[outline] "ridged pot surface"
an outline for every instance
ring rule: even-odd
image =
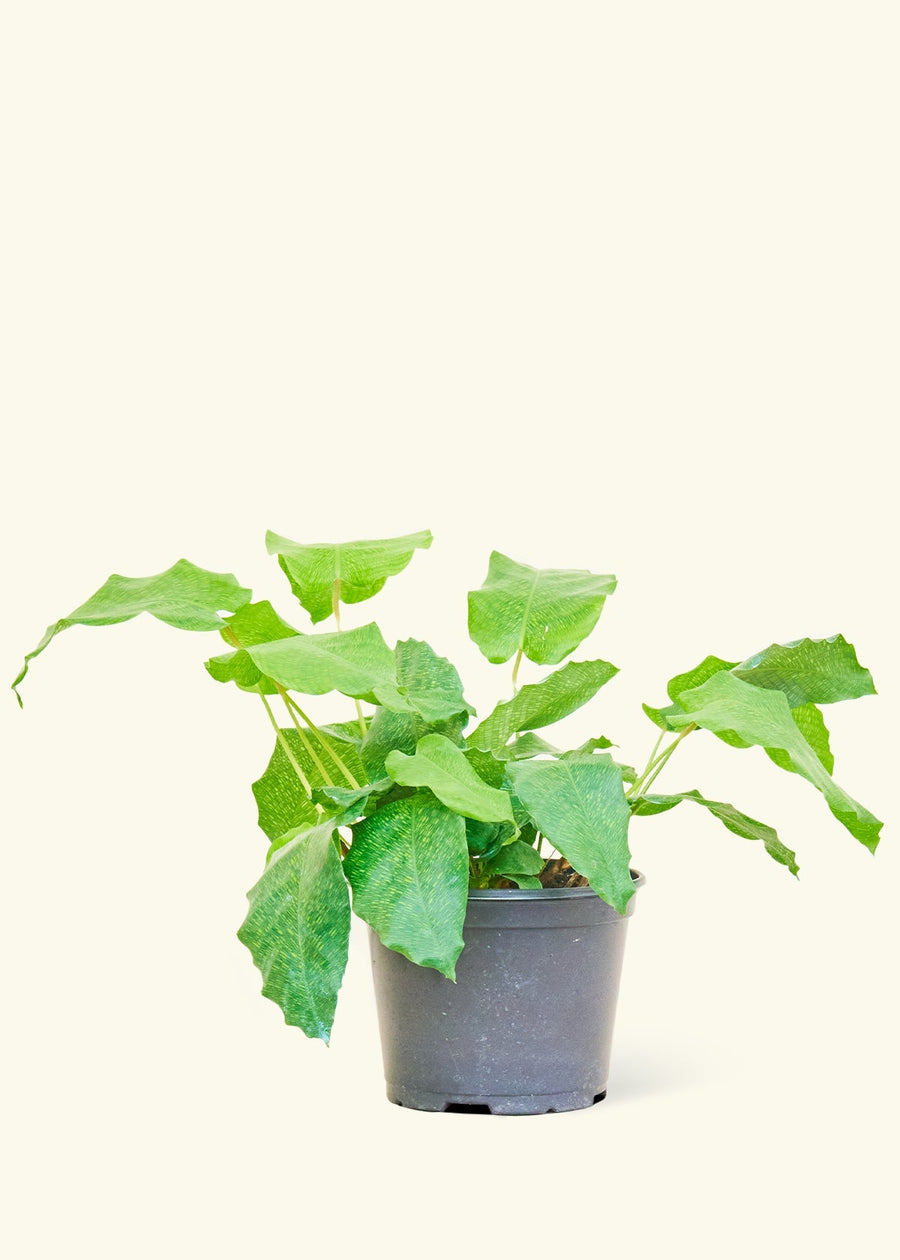
[[[432,968],[419,967],[383,945],[370,929],[370,941],[388,1098],[399,1105],[428,1111],[471,1110],[514,1115],[587,1108],[606,1094],[614,1018],[628,921],[633,911],[634,897],[622,916],[588,888],[523,890],[470,890],[464,929],[465,946],[457,964],[455,985]],[[645,877],[632,871],[636,889]]]

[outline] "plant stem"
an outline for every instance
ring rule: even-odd
[[[523,655],[523,648],[520,647],[515,658],[512,674],[512,683],[514,696],[516,695],[518,690],[517,683],[518,673]]]
[[[361,786],[327,738],[304,712],[292,697],[284,692],[283,697],[290,710],[294,710],[300,718],[317,738],[340,772],[344,774],[352,788],[357,789]],[[326,778],[327,774],[317,760],[319,766]]]
[[[312,788],[307,778],[295,757],[280,727],[265,696],[259,691],[260,697],[280,744],[287,758],[297,774],[306,793],[312,800]],[[321,806],[316,806],[319,813],[323,812]]]
[[[650,762],[641,776],[626,795],[632,800],[640,793],[645,793],[684,738],[698,728],[695,723],[691,723],[682,730],[668,747],[654,760]]]
[[[291,706],[286,692],[280,684],[276,683],[277,690],[284,704],[290,719],[301,741],[314,764],[322,776],[323,781],[327,783],[330,776],[314,747],[312,743],[298,721]]]
[[[340,608],[340,593],[341,583],[339,575],[334,581],[332,593],[332,612],[335,620],[337,631],[341,633]],[[364,738],[367,733],[367,727],[359,699],[354,699],[358,722],[361,734]]]

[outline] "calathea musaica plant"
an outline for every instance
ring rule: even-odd
[[[238,933],[264,977],[263,993],[280,1005],[286,1021],[327,1042],[347,957],[351,906],[394,951],[453,980],[469,888],[529,888],[585,883],[621,913],[634,892],[627,835],[631,816],[662,813],[686,801],[707,810],[737,836],[758,841],[775,861],[797,874],[796,857],[771,827],[695,790],[661,794],[651,787],[685,738],[701,729],[737,748],[762,746],[776,766],[808,779],[849,833],[874,853],[882,824],[833,780],[829,738],[820,705],[875,693],[872,678],[843,636],[772,645],[740,662],[709,656],[668,683],[668,705],[644,709],[660,733],[641,772],[617,760],[606,734],[563,752],[536,734],[589,702],[618,670],[603,658],[564,662],[592,631],[617,580],[583,570],[536,570],[494,551],[485,581],[468,599],[469,634],[490,662],[512,662],[512,695],[477,723],[455,667],[424,642],[410,637],[390,648],[375,623],[342,629],[341,607],[371,598],[432,539],[426,531],[397,538],[329,545],[303,545],[270,533],[266,540],[313,624],[333,618],[334,628],[322,633],[299,631],[230,575],[206,571],[184,560],[148,579],[112,576],[89,600],[49,628],[13,684],[17,689],[32,659],[67,627],[111,625],[147,612],[180,630],[218,631],[227,650],[205,662],[211,678],[253,695],[275,734],[271,760],[252,788],[269,846],[262,875],[249,894],[249,912]],[[355,701],[356,718],[317,726],[302,708],[303,696],[337,692]],[[517,686],[521,659],[556,668],[540,682]]]

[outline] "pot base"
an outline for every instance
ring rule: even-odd
[[[475,1114],[516,1115],[531,1115],[562,1112],[589,1108],[606,1098],[606,1089],[594,1094],[577,1091],[557,1093],[522,1095],[466,1095],[448,1096],[444,1094],[424,1091],[397,1091],[388,1087],[387,1094],[389,1101],[401,1107],[432,1112],[453,1112]]]

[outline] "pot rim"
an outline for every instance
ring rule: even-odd
[[[473,900],[515,901],[522,900],[548,900],[572,898],[592,898],[596,900],[603,900],[588,886],[567,888],[554,888],[468,889],[468,899]],[[631,867],[630,872],[636,890],[646,882],[645,874]]]

